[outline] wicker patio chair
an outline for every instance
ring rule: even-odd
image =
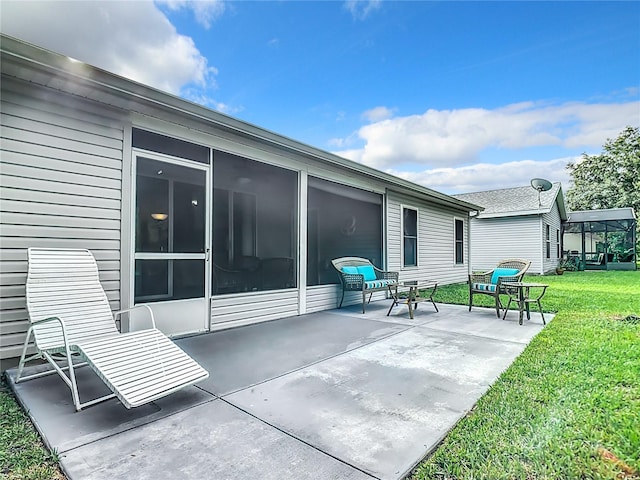
[[[390,272],[379,269],[372,264],[368,259],[357,257],[340,257],[332,260],[332,264],[338,272],[342,286],[342,296],[338,308],[341,308],[344,299],[345,291],[357,291],[362,293],[362,313],[365,314],[365,305],[370,302],[373,293],[379,291],[387,291],[390,285],[395,285],[398,281],[399,276],[398,272]],[[366,297],[369,293],[368,301]]]
[[[500,299],[500,294],[506,293],[502,283],[507,282],[520,282],[531,263],[529,260],[519,259],[507,259],[499,262],[495,268],[486,272],[469,274],[469,311],[471,311],[474,294],[480,294],[492,296],[495,300],[496,315],[500,318],[500,310],[502,306]]]

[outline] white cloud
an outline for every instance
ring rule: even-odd
[[[208,61],[199,51],[190,37],[180,35],[162,12],[149,0],[129,1],[71,1],[67,2],[37,1],[2,1],[1,32],[42,47],[77,59],[142,83],[176,94],[189,85],[196,85],[201,88],[211,88],[215,86],[216,69],[208,65]]]
[[[418,172],[409,172],[390,169],[387,172],[418,184],[449,194],[474,192],[515,187],[529,185],[531,178],[541,177],[554,182],[561,182],[565,191],[569,188],[570,175],[566,168],[567,163],[578,161],[580,157],[567,157],[544,161],[524,160],[498,164],[481,163],[469,166],[428,169]]]
[[[344,8],[350,12],[354,19],[359,20],[363,20],[368,17],[369,14],[381,7],[381,0],[346,0],[344,3]]]
[[[366,111],[360,116],[370,122],[376,122],[387,119],[393,116],[394,110],[383,106],[379,106],[372,109]]]
[[[221,0],[156,0],[157,4],[165,5],[172,10],[177,11],[177,10],[188,9],[193,11],[194,17],[198,23],[207,29],[210,28],[212,22],[221,16],[225,10],[225,3]]]
[[[377,168],[387,168],[400,165],[420,164],[432,167],[469,164],[477,161],[478,153],[489,148],[509,149],[513,150],[531,147],[551,146],[586,149],[592,147],[599,147],[609,138],[615,138],[626,125],[637,125],[640,102],[593,104],[578,102],[555,105],[551,104],[528,102],[510,105],[492,110],[477,108],[453,110],[429,110],[423,114],[391,118],[363,126],[356,132],[364,147],[335,153]]]

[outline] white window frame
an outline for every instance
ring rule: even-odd
[[[464,219],[458,217],[454,217],[453,228],[453,247],[454,245],[453,254],[454,266],[458,266],[465,265],[464,243],[465,239],[465,224]],[[462,245],[462,262],[457,262],[457,246],[458,240],[456,236],[457,232],[456,227],[456,222],[462,222],[462,237],[461,241]]]
[[[401,264],[403,269],[410,269],[417,268],[419,265],[419,208],[411,205],[401,205],[400,211],[401,215],[400,241],[401,247]],[[404,209],[416,211],[416,237],[415,235],[416,242],[415,265],[405,265],[405,258],[404,245],[405,241],[404,228]]]
[[[547,259],[551,259],[551,241],[550,239],[551,225],[547,223],[545,223],[545,229],[544,233],[545,239],[545,258]]]

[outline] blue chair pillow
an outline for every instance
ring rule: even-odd
[[[353,266],[343,266],[341,271],[347,274],[357,274],[359,273],[357,267]]]
[[[357,269],[358,273],[364,275],[364,280],[367,281],[372,281],[377,279],[374,269],[371,265],[366,265],[364,266],[358,266]]]
[[[491,280],[492,285],[493,284],[497,284],[498,282],[498,278],[501,277],[510,277],[514,276],[520,271],[519,269],[509,268],[496,268],[493,272]]]

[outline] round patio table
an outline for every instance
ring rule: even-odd
[[[433,298],[437,289],[437,281],[427,280],[422,281],[406,281],[389,285],[389,291],[393,301],[388,311],[387,316],[389,316],[394,307],[401,304],[406,304],[408,308],[410,318],[414,320],[414,310],[417,309],[419,303],[425,301],[430,301],[438,313],[438,308]],[[403,289],[399,291],[399,287]]]
[[[505,286],[505,292],[509,297],[509,301],[504,311],[503,320],[505,319],[511,302],[515,300],[518,304],[519,310],[519,324],[523,325],[523,314],[526,309],[527,320],[530,320],[530,303],[537,303],[544,324],[546,324],[540,300],[544,295],[548,286],[547,284],[520,282],[505,282],[500,285]],[[534,291],[532,296],[532,290]]]

